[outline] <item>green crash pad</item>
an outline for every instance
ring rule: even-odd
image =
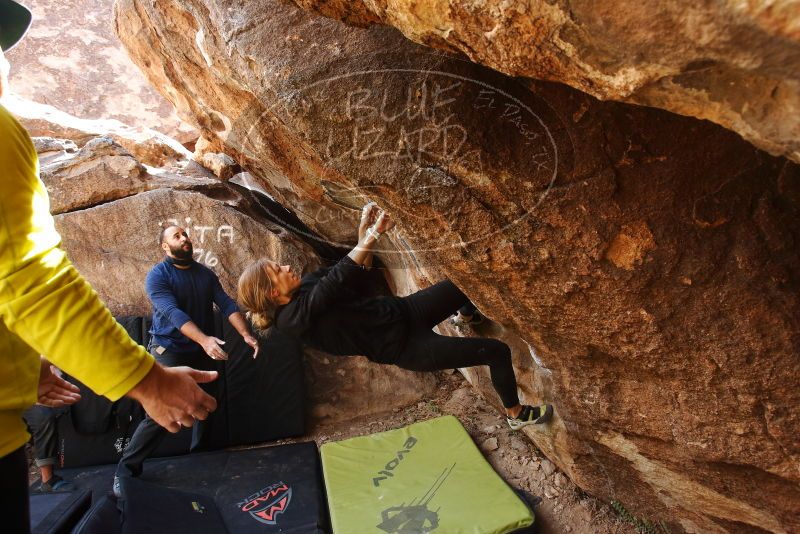
[[[509,533],[529,526],[535,521],[531,511],[489,465],[459,421],[454,416],[444,416],[394,430],[322,445],[321,456],[333,532],[337,534],[382,533],[406,534],[436,532],[444,534],[498,534]]]

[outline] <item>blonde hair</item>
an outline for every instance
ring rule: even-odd
[[[266,266],[275,262],[265,258],[261,258],[246,268],[239,278],[237,288],[237,299],[255,329],[262,332],[268,329],[271,325],[276,307],[270,294],[272,290],[272,281],[267,273]]]

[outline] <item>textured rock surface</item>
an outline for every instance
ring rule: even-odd
[[[229,180],[240,170],[234,159],[223,152],[216,152],[224,148],[220,143],[214,143],[210,142],[205,138],[201,136],[195,144],[195,150],[192,155],[192,159],[211,171],[216,177],[223,181]]]
[[[209,139],[216,138],[262,188],[294,210],[303,221],[333,242],[352,242],[355,211],[368,197],[380,201],[400,223],[383,252],[397,294],[406,293],[429,280],[451,277],[497,323],[513,347],[526,398],[554,401],[557,417],[551,425],[527,433],[583,489],[607,499],[616,499],[637,515],[665,521],[677,532],[791,531],[800,529],[800,454],[798,302],[800,170],[794,164],[759,151],[719,126],[654,109],[600,101],[570,88],[545,82],[518,82],[478,66],[416,46],[388,27],[351,28],[278,1],[120,0],[116,10],[116,27],[135,61],[147,75]],[[479,373],[471,375],[488,399],[498,402]]]
[[[143,285],[146,272],[164,257],[156,241],[161,225],[178,223],[187,227],[193,239],[196,259],[215,270],[229,295],[235,295],[235,285],[239,275],[254,259],[266,254],[304,269],[316,267],[315,255],[307,246],[278,227],[271,225],[251,212],[248,200],[237,190],[223,184],[196,186],[192,190],[158,189],[129,196],[86,209],[56,216],[57,229],[61,233],[65,248],[78,269],[89,281],[114,313],[128,315],[149,313],[150,309]]]
[[[564,83],[602,99],[612,99],[663,108],[677,113],[710,120],[729,128],[764,150],[800,161],[800,14],[800,6],[796,1],[695,3],[687,0],[667,2],[630,0],[603,2],[581,0],[517,2],[493,0],[479,2],[392,0],[360,0],[353,2],[318,0],[294,0],[301,6],[355,25],[382,23],[399,28],[408,38],[436,48],[463,53],[472,60],[508,74]]]
[[[111,22],[113,0],[26,0],[22,2],[33,11],[34,21],[25,39],[7,55],[12,66],[10,81],[12,90],[23,98],[50,105],[76,116],[88,119],[116,119],[135,127],[157,127],[161,132],[176,138],[182,142],[192,140],[196,135],[191,127],[181,122],[168,102],[151,87],[129,59],[114,33]]]
[[[308,365],[307,374],[308,380],[307,384],[309,397],[311,401],[313,417],[323,423],[347,420],[372,414],[385,412],[396,406],[407,406],[427,397],[433,393],[436,387],[436,377],[429,373],[416,373],[393,366],[377,365],[361,356],[346,358],[332,356],[312,349],[307,349],[306,354]]]
[[[51,203],[51,213],[55,214],[89,207],[158,187],[156,180],[148,180],[149,176],[145,168],[130,154],[109,138],[101,137],[88,142],[81,150],[67,146],[60,151],[56,140],[49,138],[34,138],[38,140],[51,140],[56,142],[37,147],[37,151],[44,156],[40,159],[40,176],[47,188]]]
[[[71,140],[79,147],[98,136],[108,137],[122,146],[143,164],[160,167],[187,159],[191,154],[186,148],[172,138],[146,127],[132,127],[113,119],[104,119],[92,120],[79,118],[51,106],[30,101],[15,95],[11,95],[3,100],[4,106],[11,111],[33,137],[51,137]]]

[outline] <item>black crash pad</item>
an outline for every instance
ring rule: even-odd
[[[76,490],[68,492],[36,493],[30,495],[30,508],[31,530],[32,534],[54,534],[69,533],[80,520],[90,507],[91,501],[91,491],[85,490]]]
[[[96,395],[74,379],[69,379],[80,386],[82,399],[68,412],[61,415],[57,421],[59,467],[64,468],[97,465],[118,462],[124,449],[144,415],[141,405],[125,397],[114,403]],[[80,432],[80,423],[76,424],[73,410],[80,408],[80,418],[86,423],[91,417],[80,403],[89,399],[102,401],[93,403],[97,407],[102,407],[102,402],[113,408],[94,420],[94,424],[100,425],[101,419],[107,418],[104,431],[97,433]],[[155,452],[154,457],[185,454],[189,451],[192,434],[192,428],[185,428],[178,433],[167,435]]]
[[[71,534],[122,534],[121,518],[116,499],[110,495],[105,495],[98,499],[74,529]]]
[[[121,482],[123,497],[118,501],[122,512],[122,534],[166,533],[187,532],[194,534],[217,534],[226,530],[221,517],[212,497],[192,492],[183,491],[169,488],[135,478],[123,478]]]
[[[228,532],[235,533],[261,532],[268,533],[318,534],[328,532],[328,519],[318,452],[315,442],[299,443],[235,451],[208,452],[146,461],[140,481],[165,488],[195,493],[212,498]],[[92,468],[66,470],[61,474],[80,487],[93,489],[96,505],[92,512],[99,516],[110,508],[100,506],[111,488],[114,466],[100,466]],[[118,524],[106,514],[102,517],[105,524],[113,525]],[[86,529],[78,532],[89,534],[103,531]]]
[[[228,425],[228,445],[246,445],[260,443],[282,438],[303,435],[305,431],[305,394],[302,347],[295,339],[274,329],[267,335],[259,338],[260,353],[256,359],[251,358],[253,352],[228,322],[224,321],[222,327],[226,342],[225,349],[231,357],[225,362],[226,380],[225,396],[220,401],[219,409],[225,412]]]

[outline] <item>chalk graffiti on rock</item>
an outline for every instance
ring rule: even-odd
[[[297,84],[258,118],[243,114],[239,128],[244,138],[260,139],[277,117],[295,126],[303,141],[303,149],[316,154],[309,172],[320,179],[325,198],[353,211],[334,210],[324,200],[316,224],[341,227],[353,221],[338,221],[340,212],[351,217],[367,200],[375,200],[407,228],[429,223],[434,212],[440,237],[426,235],[425,250],[459,247],[507,234],[512,225],[521,224],[542,202],[555,182],[559,161],[559,149],[547,123],[561,124],[546,101],[538,93],[499,75],[454,65],[454,71],[407,68],[385,68],[339,73],[319,79],[316,72],[296,73]],[[480,225],[464,225],[465,216],[492,220],[484,232],[473,230]],[[311,201],[302,207],[308,217],[313,209]],[[255,159],[263,157],[257,150],[248,155]],[[465,72],[478,74],[476,78],[465,76]],[[563,127],[556,129],[563,139]],[[262,146],[256,142],[242,145]],[[331,243],[343,247],[349,243]]]
[[[456,114],[446,107],[457,100],[450,95],[463,84],[459,80],[443,86],[436,82],[423,81],[415,90],[407,90],[405,103],[399,106],[391,100],[395,92],[389,89],[379,90],[363,87],[349,91],[344,102],[344,117],[354,125],[350,131],[349,145],[342,146],[338,130],[329,130],[326,151],[327,157],[333,162],[351,158],[355,160],[367,160],[379,158],[406,160],[419,164],[429,158],[448,161],[458,157],[468,138],[467,129],[455,120]]]
[[[469,131],[458,118],[465,113],[483,115],[482,119],[470,118],[471,129],[478,134],[475,126],[499,123],[513,128],[526,148],[526,158],[537,171],[552,172],[556,163],[552,138],[543,123],[521,102],[494,88],[470,85],[470,80],[453,79],[441,76],[442,83],[427,78],[421,82],[412,83],[399,97],[396,87],[375,88],[362,85],[349,91],[334,113],[345,123],[338,123],[327,132],[325,155],[332,164],[348,159],[363,161],[378,159],[404,160],[418,165],[434,161],[439,167],[457,164],[467,159],[472,172],[484,170],[474,166],[481,163],[480,153],[474,154],[480,142],[469,143]]]
[[[526,140],[525,144],[530,147],[534,147],[535,151],[529,155],[534,165],[540,170],[546,170],[553,164],[550,151],[547,144],[543,144],[543,132],[540,127],[531,123],[523,113],[523,108],[514,102],[510,102],[494,90],[487,88],[481,88],[474,102],[475,109],[495,110],[499,119],[515,127],[518,133]]]
[[[213,268],[219,264],[219,259],[215,252],[211,249],[211,245],[229,245],[234,243],[234,228],[230,225],[212,225],[198,224],[190,217],[185,217],[182,221],[176,218],[170,218],[160,222],[158,226],[171,225],[182,226],[192,240],[194,248],[194,260]]]

